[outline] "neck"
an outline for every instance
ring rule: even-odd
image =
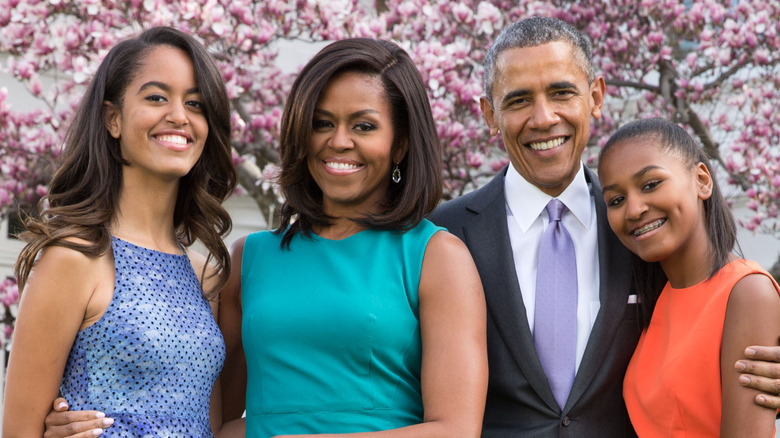
[[[332,225],[321,227],[314,227],[314,232],[321,237],[330,240],[340,240],[351,236],[366,229],[364,227],[358,224],[353,221],[343,217],[338,217]]]
[[[708,237],[703,223],[688,240],[688,244],[680,248],[666,259],[660,261],[660,264],[672,287],[678,289],[690,287],[700,283],[710,277],[715,261],[714,249]]]
[[[175,253],[180,252],[174,228],[173,219],[179,184],[178,180],[165,182],[147,180],[140,183],[124,178],[119,197],[118,210],[116,216],[111,225],[111,231],[113,235],[144,247],[161,251]]]

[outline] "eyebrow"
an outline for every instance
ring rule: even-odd
[[[353,113],[349,115],[351,119],[352,118],[359,117],[368,114],[378,114],[379,112],[378,110],[371,108],[368,109],[360,110]],[[314,108],[314,112],[330,117],[335,117],[335,114],[325,110],[318,108]]]
[[[148,88],[156,87],[164,91],[169,92],[171,91],[171,87],[167,84],[162,82],[156,81],[150,81],[143,84],[139,89],[137,94],[139,94]],[[196,87],[186,90],[185,94],[195,94],[199,93],[199,89]]]
[[[555,91],[567,89],[573,89],[579,91],[578,87],[573,82],[567,81],[558,81],[550,84],[546,86],[546,91]],[[501,102],[503,104],[514,98],[519,97],[526,96],[531,93],[530,89],[519,89],[510,92],[505,95]]]
[[[660,169],[662,167],[654,165],[650,165],[643,168],[637,172],[632,176],[632,179],[639,179],[651,170]],[[608,190],[614,190],[618,184],[613,184],[611,185],[605,186],[602,188],[602,192],[606,192]]]

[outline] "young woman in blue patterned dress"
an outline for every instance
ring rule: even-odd
[[[237,184],[230,149],[229,103],[222,76],[202,45],[187,34],[168,28],[155,28],[116,45],[104,58],[82,101],[66,138],[63,161],[51,183],[47,201],[38,217],[27,220],[26,243],[15,268],[23,290],[8,369],[3,418],[3,437],[42,436],[52,400],[61,392],[75,410],[99,410],[113,426],[104,433],[108,436],[210,436],[219,416],[209,419],[210,400],[225,357],[224,342],[214,318],[215,307],[209,301],[229,276],[230,258],[221,238],[232,224],[221,204]],[[185,249],[199,239],[210,253],[208,258]]]

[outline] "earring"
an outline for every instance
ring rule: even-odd
[[[394,183],[398,184],[401,180],[401,173],[399,168],[397,164],[396,164],[393,169],[391,178]]]

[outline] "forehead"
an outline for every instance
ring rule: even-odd
[[[368,106],[385,105],[389,105],[386,98],[384,85],[380,77],[374,74],[350,71],[339,74],[331,78],[326,85],[318,99],[317,106],[328,105]]]
[[[195,72],[193,63],[188,54],[183,50],[172,46],[164,45],[160,45],[150,49],[143,57],[140,62],[140,66],[135,81],[147,81],[151,77],[176,79],[176,81],[184,81],[195,82]]]
[[[652,134],[624,139],[611,146],[602,156],[599,163],[599,174],[607,178],[612,174],[625,172],[631,174],[650,165],[658,167],[677,171],[687,169],[683,155],[678,151],[663,144],[660,136]]]
[[[575,49],[568,41],[555,41],[535,46],[512,48],[503,51],[497,56],[494,86],[494,97],[502,87],[504,92],[518,88],[544,87],[549,84],[564,81],[587,84],[587,76],[577,59]]]

